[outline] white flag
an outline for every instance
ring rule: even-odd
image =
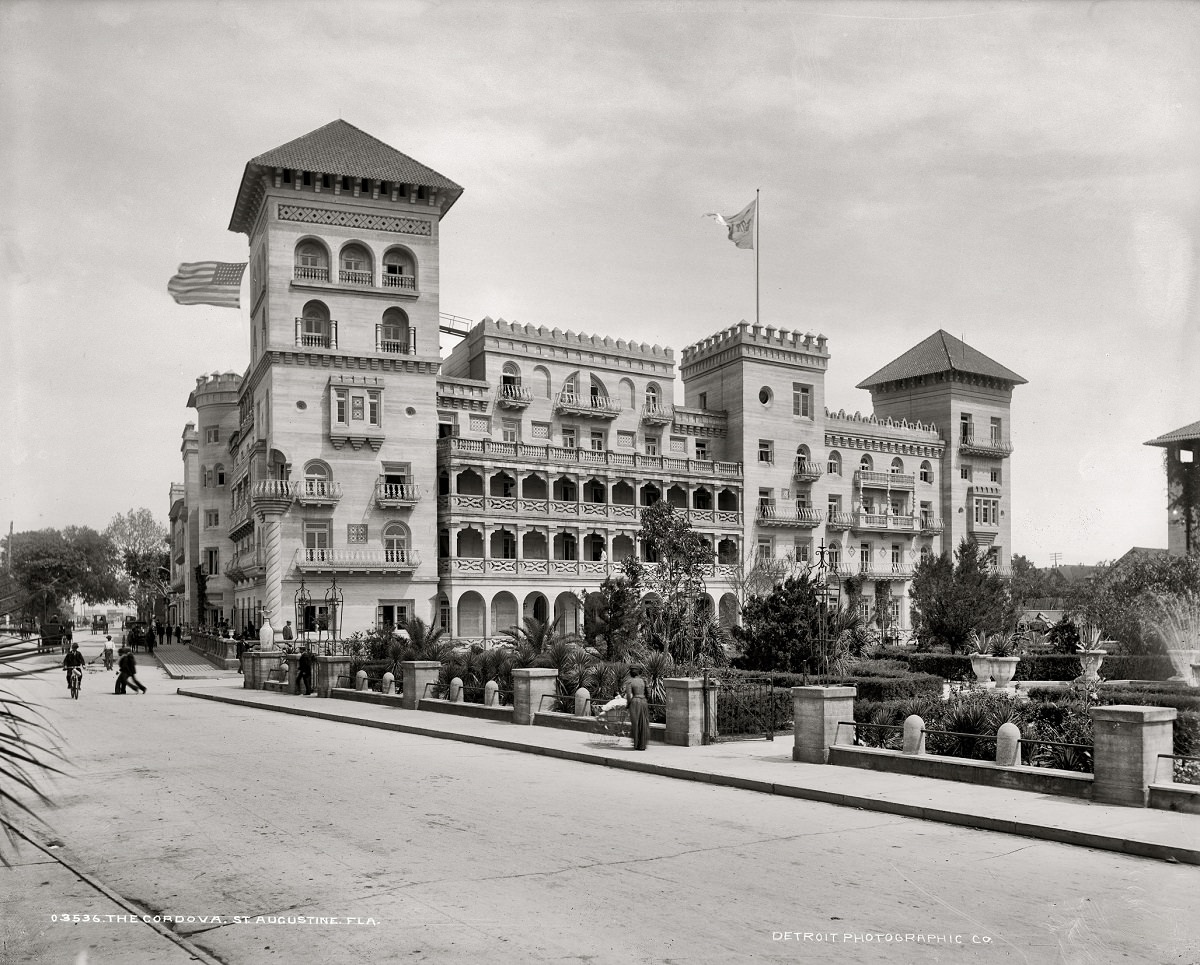
[[[736,215],[724,217],[715,212],[706,214],[705,217],[713,217],[720,225],[728,227],[728,237],[738,248],[747,249],[754,249],[754,232],[757,209],[757,199],[750,203]]]

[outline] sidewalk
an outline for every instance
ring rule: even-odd
[[[1158,810],[1113,806],[1060,797],[853,768],[793,763],[791,736],[782,734],[773,741],[745,741],[686,748],[652,743],[646,752],[635,752],[626,740],[615,744],[596,735],[541,726],[522,726],[428,711],[410,711],[367,703],[243,690],[240,675],[232,680],[178,688],[180,695],[332,721],[497,748],[778,795],[1182,863],[1200,864],[1200,816]]]
[[[235,671],[227,671],[218,668],[185,645],[172,643],[154,647],[153,656],[167,675],[173,679],[219,678],[224,679],[236,678],[240,684],[241,676]]]

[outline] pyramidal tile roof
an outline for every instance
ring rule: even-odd
[[[462,193],[462,187],[438,172],[395,149],[344,120],[339,119],[257,156],[247,163],[231,220],[230,230],[248,232],[257,206],[255,188],[261,175],[278,169],[306,171],[338,177],[364,178],[418,185],[436,190],[444,201],[440,206],[443,215]]]
[[[1027,380],[943,330],[939,330],[858,384],[858,388],[869,388],[887,382],[950,371],[957,371],[994,378],[1016,384],[1025,384]]]
[[[1191,424],[1167,433],[1143,444],[1151,446],[1168,447],[1177,442],[1190,441],[1200,439],[1200,420]]]

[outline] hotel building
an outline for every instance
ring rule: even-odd
[[[188,400],[197,417],[183,432],[184,478],[171,492],[172,561],[178,616],[191,622],[259,623],[262,614],[309,629],[329,620],[334,599],[342,634],[415,615],[447,627],[459,641],[488,641],[527,615],[581,627],[581,600],[631,554],[646,555],[636,539],[641,508],[663,499],[684,512],[713,550],[704,596],[724,624],[736,622],[747,570],[763,557],[814,566],[861,584],[863,606],[903,633],[909,624],[907,588],[915,562],[969,535],[988,546],[997,568],[1007,567],[1010,552],[1009,415],[1012,388],[1025,380],[945,332],[937,332],[859,384],[873,396],[874,416],[828,410],[823,379],[831,358],[826,336],[742,322],[683,348],[678,369],[672,348],[486,318],[467,326],[440,313],[438,258],[442,220],[463,191],[456,183],[346,123],[339,120],[248,162],[229,227],[248,236],[251,353],[245,374],[203,376]],[[200,612],[197,580],[204,575],[207,608]],[[457,341],[443,360],[441,336]],[[294,606],[302,583],[308,606]]]

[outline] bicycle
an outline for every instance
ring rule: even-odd
[[[68,685],[72,699],[78,700],[82,682],[82,671],[80,667],[75,666],[68,669]]]

